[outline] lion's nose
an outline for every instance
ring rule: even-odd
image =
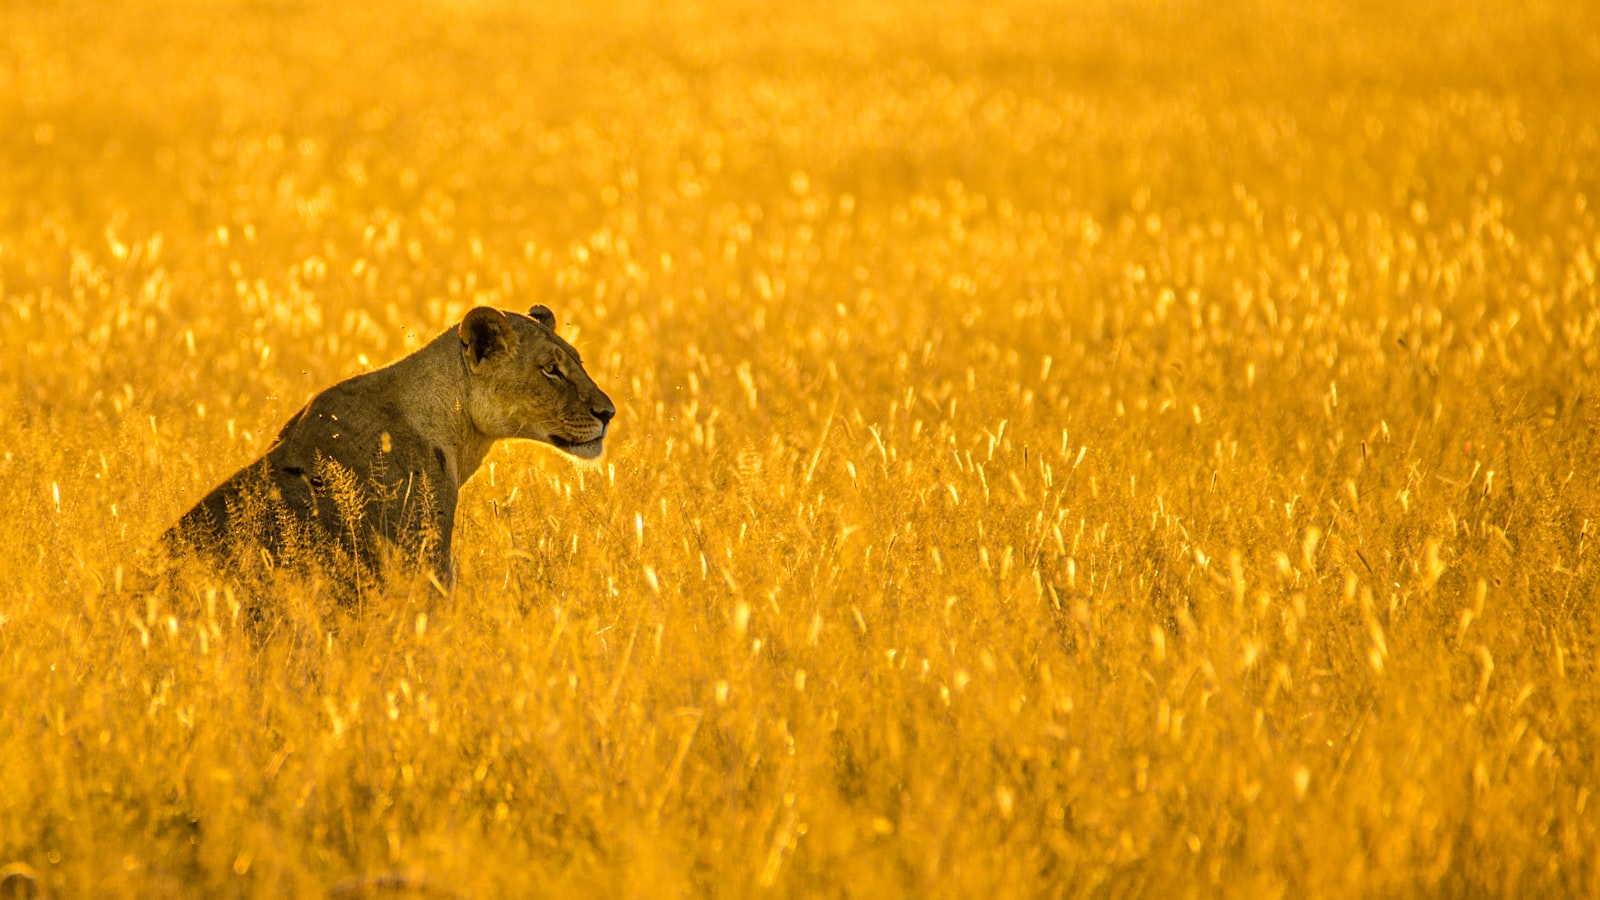
[[[615,409],[612,404],[608,403],[602,406],[591,409],[592,414],[604,426],[608,425],[615,415]]]

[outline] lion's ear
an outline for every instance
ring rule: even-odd
[[[501,311],[487,307],[479,307],[470,311],[461,323],[459,330],[464,352],[468,355],[469,361],[475,364],[509,349],[514,339],[511,323]]]
[[[529,311],[529,316],[553,331],[556,325],[556,321],[553,312],[547,307],[541,304],[533,306]]]

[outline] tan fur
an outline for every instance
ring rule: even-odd
[[[451,538],[460,487],[477,469],[495,441],[507,438],[538,439],[584,459],[598,457],[615,407],[587,374],[575,349],[553,332],[554,316],[542,305],[524,315],[480,307],[418,351],[386,367],[341,382],[321,392],[289,420],[265,455],[222,483],[185,514],[163,538],[170,549],[198,550],[232,564],[261,560],[273,566],[303,556],[323,561],[350,578],[376,574],[396,550],[405,562],[431,570],[444,585],[451,582]]]

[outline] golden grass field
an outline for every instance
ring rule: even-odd
[[[9,887],[51,896],[365,896],[384,890],[457,897],[1595,896],[1600,893],[1600,560],[1600,303],[1600,9],[1552,0],[925,2],[567,4],[504,2],[303,3],[7,0],[0,15],[0,866],[19,863]],[[457,521],[455,592],[405,584],[357,612],[320,605],[313,585],[282,584],[283,630],[255,640],[227,583],[138,591],[133,579],[155,538],[204,491],[253,458],[313,391],[406,354],[479,303],[522,309],[548,303],[619,410],[606,459],[585,468],[531,443],[502,445],[467,488]]]

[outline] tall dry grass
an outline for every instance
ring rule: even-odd
[[[1596,755],[1597,303],[1600,27],[1581,4],[1149,2],[632,5],[572,14],[557,4],[20,3],[0,7],[0,473],[7,487],[0,559],[0,863],[21,862],[55,896],[346,895],[392,887],[462,896],[1592,895],[1599,892]],[[355,615],[305,585],[281,588],[281,631],[258,642],[224,585],[139,595],[127,585],[142,550],[204,491],[255,455],[313,390],[408,352],[478,303],[520,307],[549,303],[620,410],[607,460],[583,469],[528,444],[496,450],[460,507],[455,593],[405,583]]]

